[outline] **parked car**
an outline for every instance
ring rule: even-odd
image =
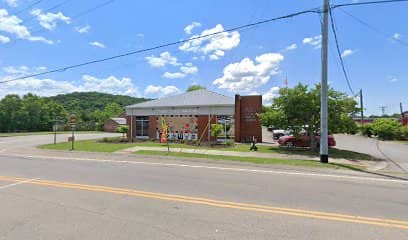
[[[290,131],[281,129],[274,129],[272,132],[273,138],[274,140],[278,140],[279,138],[283,136],[291,134],[290,133]]]
[[[283,136],[279,138],[278,142],[280,146],[286,146],[305,147],[309,147],[310,145],[310,136],[306,134],[302,134],[302,135],[296,138],[295,136]],[[329,147],[333,147],[336,146],[336,142],[333,135],[329,135],[328,138],[328,145]],[[320,142],[320,137],[321,136],[317,135],[315,137],[317,144],[318,147]]]

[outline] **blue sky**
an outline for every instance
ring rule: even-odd
[[[30,7],[36,0],[0,0],[0,79],[5,80],[24,75],[158,45],[290,13],[320,6],[322,0],[286,1],[282,0],[198,1],[135,1],[115,0],[100,8],[95,8],[108,0],[81,1],[77,0],[44,0]],[[0,97],[10,93],[24,94],[29,91],[44,96],[75,91],[97,91],[155,98],[182,92],[193,83],[203,85],[211,90],[232,96],[236,93],[244,94],[263,94],[265,103],[270,103],[287,79],[290,87],[300,82],[311,85],[320,81],[320,22],[318,14],[309,14],[240,31],[179,45],[70,70],[0,85]],[[369,114],[380,114],[379,106],[387,106],[386,113],[398,112],[400,101],[408,109],[408,47],[398,41],[408,42],[408,3],[399,3],[368,6],[354,6],[335,10],[334,14],[344,59],[354,91],[364,90],[366,108]],[[350,94],[341,71],[332,34],[330,38],[329,81],[333,88]],[[352,14],[370,25],[371,29],[346,14]],[[331,3],[349,3],[353,0],[338,0]]]

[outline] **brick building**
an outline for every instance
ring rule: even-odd
[[[205,141],[214,140],[211,136],[211,124],[217,123],[223,125],[223,131],[218,138],[225,139],[233,139],[238,142],[249,142],[253,135],[260,143],[262,140],[262,135],[261,124],[257,114],[262,111],[262,96],[244,96],[236,95],[235,99],[204,89],[194,91],[128,106],[125,108],[127,121],[129,128],[128,136],[132,139],[159,139],[162,129],[161,122],[163,118],[168,128],[168,140],[188,140]]]
[[[104,122],[104,131],[107,132],[117,132],[118,127],[122,125],[127,125],[127,123],[126,118],[110,118]]]

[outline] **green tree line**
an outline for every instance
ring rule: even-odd
[[[55,120],[59,121],[60,130],[69,130],[68,120],[70,113],[76,113],[78,122],[77,127],[78,130],[101,130],[106,119],[119,116],[124,110],[124,106],[141,102],[147,100],[142,98],[135,98],[127,96],[115,95],[93,92],[88,92],[84,93],[75,93],[53,96],[55,97],[40,97],[29,93],[21,97],[12,93],[0,100],[0,132],[33,131],[51,131]]]

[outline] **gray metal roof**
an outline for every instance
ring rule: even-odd
[[[111,118],[111,119],[120,125],[126,125],[126,118]]]
[[[235,102],[234,98],[229,97],[204,89],[188,92],[177,95],[166,97],[137,104],[131,105],[124,108],[128,109],[153,108],[179,107],[212,106],[234,106]]]

